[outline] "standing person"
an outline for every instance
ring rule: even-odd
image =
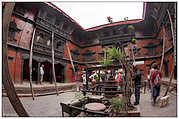
[[[160,85],[162,75],[161,74],[161,73],[158,69],[158,67],[156,63],[154,63],[153,66],[154,70],[151,75],[151,79],[150,80],[152,88],[152,93],[151,97],[152,95],[153,104],[155,105],[156,104],[156,100],[157,98],[160,94],[160,87],[161,83]]]
[[[83,95],[86,95],[86,92],[85,91],[87,90],[87,86],[86,73],[85,71],[82,71],[82,75],[83,85],[83,92],[84,90]]]
[[[77,80],[76,84],[77,88],[77,91],[80,91],[80,86],[81,76],[81,72],[79,71],[76,72],[77,76]]]
[[[98,75],[97,75],[96,71],[91,72],[93,73],[89,78],[91,79],[91,83],[93,88],[91,89],[94,90],[95,90],[96,83],[98,79]]]
[[[136,68],[138,67],[134,66],[134,78],[133,78],[135,86],[135,100],[134,105],[138,105],[140,101],[140,95],[141,81],[141,72]]]
[[[115,81],[118,83],[118,87],[117,90],[120,90],[121,88],[120,84],[121,82],[121,75],[119,71],[118,70],[114,73],[116,73],[115,77]]]
[[[103,83],[105,79],[105,72],[103,71],[101,71],[101,75],[100,73],[102,82]]]
[[[125,82],[125,74],[122,68],[121,71],[121,80],[124,85]]]
[[[82,77],[81,71],[78,71],[77,74],[77,81],[80,82]]]
[[[150,71],[148,71],[147,80],[147,90],[150,91],[151,90],[150,79]]]
[[[150,70],[148,78],[148,89],[150,89],[151,91],[152,87],[150,81],[152,73],[154,70],[153,66]]]
[[[40,68],[40,84],[42,84],[43,80],[44,72],[44,68],[43,70],[44,66],[43,63]]]
[[[115,71],[115,79],[118,83],[119,81],[118,80],[119,72],[117,71]]]
[[[108,78],[107,80],[107,76],[108,72],[106,70],[105,72],[105,76],[104,74],[105,78],[104,82],[107,82]]]
[[[106,76],[107,81],[109,79],[111,75],[111,71],[109,70],[108,69]]]

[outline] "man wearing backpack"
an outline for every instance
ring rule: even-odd
[[[150,80],[152,88],[152,94],[153,104],[155,105],[157,97],[160,95],[160,91],[161,79],[162,75],[161,77],[161,73],[158,69],[158,67],[156,63],[154,63],[153,66],[154,70],[151,75],[151,79]]]

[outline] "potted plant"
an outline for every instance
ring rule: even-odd
[[[123,94],[123,98],[124,96],[127,102],[125,106],[126,109],[131,107],[132,109],[133,107],[132,103],[131,105],[131,100],[130,100],[133,93],[133,87],[132,78],[134,74],[133,75],[132,65],[127,61],[126,57],[125,52],[121,52],[121,51],[114,47],[113,47],[107,50],[108,57],[107,60],[112,61],[110,62],[114,61],[118,62],[122,67],[125,72],[125,80],[126,78],[123,88],[124,88],[123,91],[124,91]]]
[[[134,37],[131,41],[132,44],[136,44],[136,39]]]
[[[82,107],[85,100],[85,98],[81,92],[79,92],[75,93],[75,97],[74,95],[72,102],[71,100],[71,105],[79,107]]]
[[[135,28],[133,25],[129,25],[128,28],[132,30],[136,29]]]
[[[115,117],[122,116],[121,114],[126,114],[127,112],[126,108],[125,107],[126,103],[127,104],[126,98],[125,100],[125,97],[120,97],[122,98],[113,98],[109,101],[110,105],[108,112],[109,110],[109,116]],[[120,113],[123,112],[125,113]]]

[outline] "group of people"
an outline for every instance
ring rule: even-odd
[[[160,81],[162,76],[160,71],[158,70],[158,66],[155,62],[152,67],[148,76],[148,89],[150,90],[151,94],[152,103],[155,104],[156,104],[156,100],[157,98],[160,94]],[[104,72],[104,71],[101,72],[99,76],[97,71],[93,71],[91,76],[89,76],[89,78],[91,81],[92,87],[96,85],[96,82],[104,82],[108,80],[110,76],[113,76],[115,78],[116,82],[120,83],[124,83],[125,79],[125,74],[123,70],[121,69],[119,69],[115,71],[115,75],[112,75],[111,71],[109,70]],[[135,92],[135,100],[134,105],[138,105],[140,101],[140,95],[141,81],[142,75],[139,69],[135,66],[133,68],[134,73],[133,82],[134,80]],[[87,83],[86,76],[86,72],[84,71],[82,71],[82,76],[81,74],[83,81],[83,88],[87,89],[86,88]],[[44,65],[42,64],[40,68],[40,83],[41,85],[43,81],[44,69]],[[120,86],[119,84],[118,90],[120,90]]]
[[[100,71],[100,75],[99,77],[99,72],[97,71],[92,71],[92,73],[89,77],[90,80],[93,87],[96,83],[97,82],[105,82],[111,77],[115,77],[113,78],[117,81],[115,82],[122,83],[124,80],[124,73],[122,69],[119,69],[115,71],[115,74],[112,73],[111,70],[104,71]]]
[[[158,69],[158,66],[155,62],[152,66],[152,69],[150,71],[150,76],[148,76],[148,89],[150,90],[151,94],[152,104],[156,105],[156,100],[157,98],[160,94],[160,87],[161,77],[162,77],[161,73]],[[90,82],[91,80],[92,87],[95,86],[97,81],[99,82],[103,82],[107,81],[110,76],[113,76],[118,83],[121,84],[121,83],[124,84],[125,80],[125,72],[121,69],[119,69],[115,71],[115,75],[112,75],[112,74],[110,70],[106,71],[101,71],[100,76],[97,74],[100,72],[94,71],[93,71],[91,75],[89,76]],[[134,105],[138,105],[140,102],[140,92],[141,86],[142,74],[140,70],[135,66],[133,68],[134,73],[133,82],[134,80],[135,94],[135,100]],[[82,72],[83,86],[84,87],[86,87],[87,83],[86,76],[86,72]],[[120,90],[120,86],[119,84],[118,90]]]
[[[153,106],[154,105],[156,104],[156,100],[157,98],[160,94],[160,90],[161,80],[162,76],[160,71],[158,70],[158,66],[155,62],[152,66],[152,69],[150,71],[150,75],[148,77],[148,89],[149,89],[151,93],[151,98]],[[140,101],[140,96],[141,80],[141,75],[142,75],[139,69],[137,69],[136,65],[134,68],[134,79],[133,77],[135,88],[135,100],[134,105],[138,105]]]

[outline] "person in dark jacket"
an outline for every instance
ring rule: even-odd
[[[135,86],[135,100],[134,105],[138,105],[140,101],[140,95],[141,81],[141,72],[136,68],[138,67],[134,67],[134,77],[133,78]]]

